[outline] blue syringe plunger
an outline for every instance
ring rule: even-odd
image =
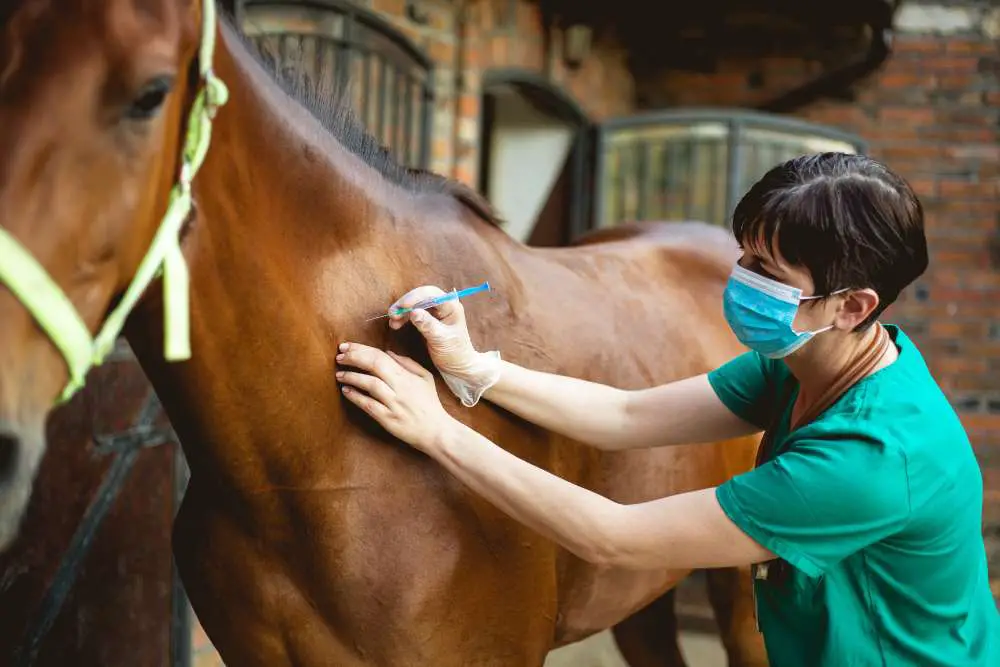
[[[483,291],[490,291],[491,288],[488,281],[481,284],[460,290],[453,290],[447,293],[421,301],[409,308],[398,308],[391,312],[370,318],[369,321],[393,315],[402,315],[417,309],[428,309],[450,301],[464,298]]]

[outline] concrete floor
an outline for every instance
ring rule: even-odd
[[[628,667],[617,649],[610,631],[605,631],[575,644],[561,648],[549,654],[544,667]],[[726,667],[725,655],[720,642],[715,636],[688,632],[683,632],[681,636],[681,648],[689,667]]]

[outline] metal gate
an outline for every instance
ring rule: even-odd
[[[858,137],[835,129],[782,116],[742,110],[691,109],[678,111],[654,112],[612,120],[601,125],[598,131],[596,187],[593,225],[599,228],[630,221],[663,220],[698,220],[725,225],[742,195],[769,169],[784,160],[807,153],[826,151],[860,153],[866,151],[866,144]]]
[[[386,21],[368,10],[342,0],[238,0],[236,16],[239,26],[258,46],[264,57],[275,60],[290,75],[321,95],[348,94],[354,109],[370,133],[380,140],[404,165],[426,169],[429,163],[434,89],[432,62],[427,57]]]

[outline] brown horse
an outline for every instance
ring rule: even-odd
[[[190,485],[175,525],[175,557],[196,612],[224,659],[231,665],[539,666],[551,649],[613,626],[624,654],[634,666],[682,664],[666,594],[688,571],[604,571],[579,560],[479,500],[428,459],[395,442],[342,399],[332,377],[336,344],[349,338],[427,360],[415,332],[391,333],[383,322],[364,322],[405,291],[424,282],[459,287],[488,278],[496,293],[466,302],[475,342],[525,366],[637,389],[707,371],[741,351],[721,316],[721,293],[736,251],[727,233],[704,225],[633,227],[602,234],[575,248],[544,250],[523,247],[500,230],[487,204],[457,183],[397,166],[337,102],[332,108],[294,98],[261,65],[231,25],[220,25],[213,67],[231,92],[218,114],[208,158],[194,181],[195,210],[180,237],[190,276],[191,359],[173,364],[163,358],[162,280],[145,290],[125,331],[182,441],[191,470]],[[0,226],[46,269],[93,333],[128,287],[162,220],[176,182],[188,111],[203,83],[198,73],[203,8],[197,0],[5,0],[0,6]],[[554,436],[488,404],[462,409],[442,385],[442,395],[453,414],[526,460],[621,502],[634,502],[720,483],[750,466],[757,439],[608,454]],[[44,444],[44,421],[69,374],[52,328],[37,327],[25,297],[0,286],[0,527],[3,546],[14,536]],[[712,596],[733,665],[766,664],[752,622],[747,580],[725,570],[711,573]]]

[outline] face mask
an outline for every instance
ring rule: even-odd
[[[731,328],[742,344],[766,357],[774,359],[782,358],[801,348],[815,335],[832,329],[833,325],[814,331],[797,332],[791,327],[801,301],[818,299],[822,296],[802,297],[800,289],[766,278],[748,270],[737,264],[730,276],[723,298],[724,314]],[[847,291],[846,288],[831,293],[830,296]]]

